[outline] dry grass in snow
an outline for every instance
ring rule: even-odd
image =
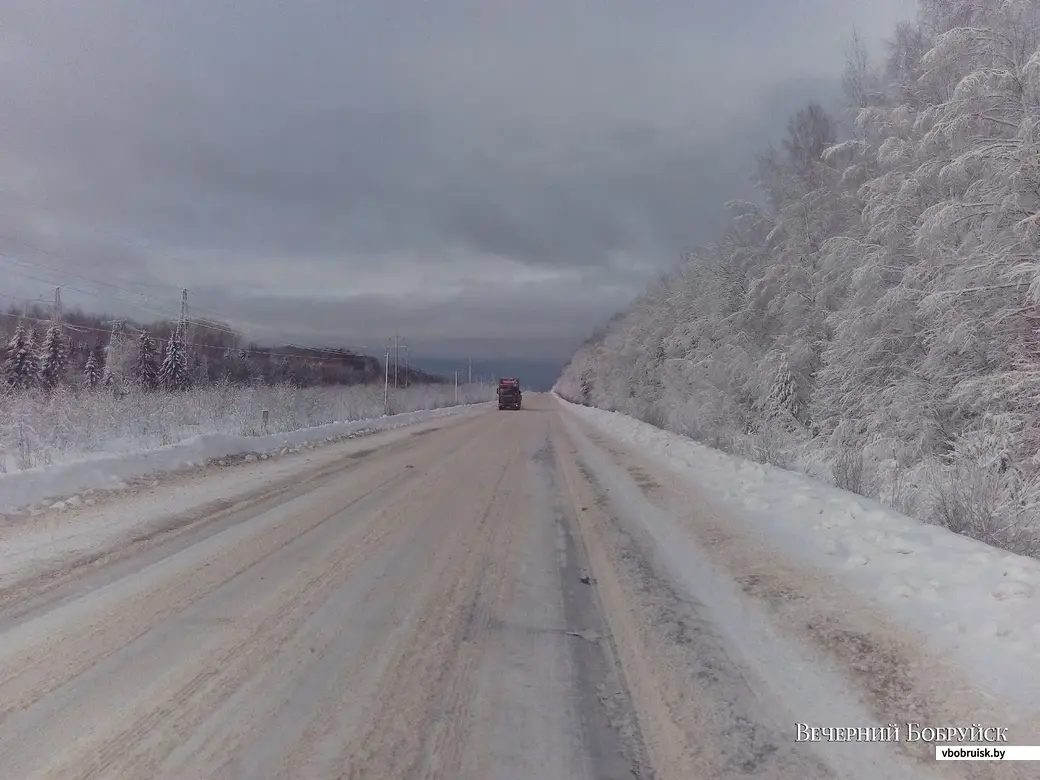
[[[201,434],[260,435],[266,433],[282,433],[333,423],[377,418],[385,414],[383,384],[295,389],[289,386],[238,386],[226,384],[179,393],[139,392],[118,399],[110,393],[61,388],[50,396],[41,393],[0,395],[0,474],[106,455],[126,454],[174,444]],[[456,402],[454,385],[419,385],[391,392],[390,414],[453,406]],[[493,390],[485,385],[459,386],[458,403],[474,403],[492,400]],[[264,409],[269,413],[266,425],[263,420]]]

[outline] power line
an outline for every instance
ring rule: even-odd
[[[149,314],[156,315],[168,322],[182,322],[215,332],[224,333],[239,339],[253,339],[244,332],[208,319],[189,317],[183,309],[179,314],[165,307],[166,303],[153,295],[128,288],[124,286],[35,261],[12,257],[0,251],[0,259],[13,265],[40,269],[59,278],[68,277],[81,280],[95,286],[107,288],[116,292],[154,302],[150,305],[116,295],[117,299]],[[52,286],[60,287],[89,296],[105,297],[102,292],[31,275],[16,267],[17,272],[24,278]],[[0,234],[0,239],[17,244],[31,251],[62,261],[70,259],[16,237]],[[283,345],[290,348],[328,354],[330,360],[341,358],[343,353],[337,348],[312,347],[291,343]],[[404,348],[407,356],[409,352],[407,344],[401,345],[398,335],[395,347],[395,388],[399,385],[400,348]],[[197,311],[209,314],[228,323],[234,323],[237,318],[228,316],[213,309],[196,307]],[[253,354],[284,355],[288,357],[300,357],[286,353],[238,348],[241,353]],[[274,331],[270,326],[242,322],[252,329]],[[343,347],[370,350],[374,348],[369,345],[343,343]],[[126,281],[128,285],[158,289],[160,285]],[[199,344],[198,346],[216,349],[230,349],[225,346]],[[5,297],[21,301],[29,299],[0,293]],[[409,381],[410,368],[406,366],[406,385]],[[472,381],[472,371],[470,367],[470,381]],[[173,285],[162,285],[172,289]],[[115,234],[108,234],[118,239]]]
[[[45,264],[20,258],[16,258],[4,253],[0,253],[0,258],[15,264],[42,269],[56,275],[74,278],[96,285],[109,288],[116,291],[153,301],[160,305],[165,305],[160,299],[152,295],[123,287],[119,285]],[[6,240],[23,245],[32,250],[62,260],[68,260],[47,251],[7,236],[0,235],[0,239]],[[198,311],[207,312],[219,317],[224,315],[200,307]],[[143,309],[154,311],[154,306],[150,308],[139,303],[133,303]],[[52,284],[51,280],[41,280],[35,277],[26,277]],[[87,294],[99,295],[97,292],[78,290]],[[74,288],[66,284],[70,289]]]
[[[191,317],[186,318],[187,323],[200,328],[233,336],[237,339],[244,339],[248,338],[246,334],[210,320]],[[25,278],[52,286],[59,286],[69,290],[92,296],[102,296],[98,292],[67,284],[55,285],[54,281],[30,275],[18,269],[19,273]],[[163,319],[170,322],[177,322],[183,316],[183,312],[179,315],[170,310],[162,310],[140,304],[133,304],[140,309],[158,315]],[[337,348],[307,347],[293,343],[283,344],[289,347],[334,353]],[[371,349],[370,345],[352,344],[347,343],[342,346],[358,349]],[[5,297],[21,301],[29,300],[25,297],[19,297],[0,293]],[[0,259],[13,260],[0,252]],[[88,277],[80,277],[92,282]]]
[[[192,341],[191,346],[205,349],[259,356],[311,361],[323,365],[332,362],[340,362],[347,357],[372,357],[347,351],[341,348],[308,346],[295,343],[284,343],[284,347],[311,354],[298,354],[263,348],[252,349],[235,345],[202,343]],[[109,328],[86,325],[74,325],[64,321],[61,326],[70,332],[111,337],[113,331]],[[34,323],[50,325],[53,319],[30,316],[25,312],[19,314],[0,311],[0,316]],[[243,339],[243,334],[214,326],[206,321],[189,318],[188,323]],[[0,297],[25,305],[31,300],[27,297],[0,292]],[[398,336],[397,346],[410,356],[410,347]],[[153,340],[160,344],[167,344],[171,339],[150,334]],[[405,374],[406,383],[410,383],[411,360],[407,359]],[[38,306],[44,306],[47,302],[41,296],[32,302]],[[147,328],[134,327],[133,331],[138,335],[148,332]],[[164,319],[169,323],[177,323],[172,314]],[[395,356],[395,389],[396,385],[398,352]],[[472,365],[470,360],[469,384],[472,384]],[[386,354],[386,368],[389,369],[389,348]]]
[[[158,260],[162,260],[168,263],[175,263],[176,259],[167,253],[162,253],[143,243],[134,241],[121,234],[95,226],[94,232],[98,234],[109,238],[126,248],[130,248],[148,255]],[[69,259],[48,250],[30,243],[18,237],[0,235],[2,239],[15,243],[32,250],[59,260],[65,260]],[[181,289],[179,285],[163,282],[156,282],[148,283],[127,281],[128,284],[156,289],[162,289],[165,294],[170,294]],[[0,196],[9,197],[31,207],[38,207],[42,205],[39,201],[34,201],[19,193],[8,189],[0,191]]]
[[[115,298],[138,309],[168,320],[176,320],[179,315],[172,310],[158,307],[167,305],[152,295],[128,289],[119,285],[44,264],[19,258],[0,252],[0,259],[17,266],[28,266],[42,269],[59,278],[63,276],[78,279],[100,287],[106,287],[118,292],[156,302],[158,306],[145,304],[139,301],[129,300],[117,294]],[[244,330],[274,331],[273,327],[266,325],[260,325],[204,307],[194,307],[197,311],[209,314],[232,325],[238,320],[240,330],[205,318],[191,318],[189,322],[212,330],[224,332],[242,338],[248,338]],[[24,278],[52,286],[58,285],[70,290],[91,296],[104,297],[104,294],[96,290],[89,290],[60,281],[42,278],[27,273],[23,270],[17,269],[18,273]],[[27,246],[32,249],[59,259],[64,259],[40,248],[31,246],[12,238],[0,235],[0,239],[6,239]],[[345,344],[344,346],[362,349],[372,349],[371,345]]]
[[[31,275],[20,270],[16,270],[24,278],[52,286],[58,286],[87,295],[101,297],[101,293],[94,290],[89,290],[65,283],[57,283],[50,279],[46,279]],[[161,317],[168,320],[177,320],[177,315],[171,310],[164,310],[138,303],[124,300],[142,311],[146,311],[153,315],[157,314]],[[212,329],[235,335],[242,336],[239,332],[218,323],[210,323],[204,319],[196,322]],[[21,262],[1,253],[0,259],[16,263]],[[78,278],[85,278],[89,283],[104,284],[84,277]],[[67,274],[74,277],[79,275]]]
[[[158,302],[158,299],[153,296],[133,290],[128,289],[116,284],[100,280],[53,266],[20,258],[16,258],[4,253],[0,253],[0,258],[15,264],[37,268],[56,274],[77,279],[125,293],[137,296]],[[20,243],[6,236],[0,236],[0,238],[18,243]],[[35,251],[45,251],[35,248],[29,247]]]
[[[158,301],[159,299],[152,295],[135,290],[129,290],[111,282],[101,281],[59,268],[42,263],[22,259],[18,259],[19,262],[88,281],[142,297]],[[0,234],[0,239],[20,246],[33,252],[47,256],[59,261],[68,261],[72,259],[13,236]],[[171,283],[148,283],[126,280],[125,284],[141,287],[149,287],[153,289],[163,289],[164,293],[168,290],[175,290],[180,289]],[[119,239],[115,234],[107,233],[113,237]],[[214,310],[209,313],[219,316]],[[204,307],[199,311],[208,311]],[[132,242],[127,244],[133,246]]]
[[[331,348],[310,347],[296,344],[285,344],[286,347],[319,355],[290,353],[269,349],[251,349],[232,346],[191,342],[190,347],[216,350],[227,353],[231,352],[265,358],[282,358],[315,362],[322,366],[332,363],[342,363],[345,358],[358,357],[370,357]],[[114,330],[110,327],[101,327],[86,325],[72,325],[68,323],[61,323],[64,329],[75,333],[97,335],[110,339]],[[0,312],[0,317],[6,317],[23,321],[48,325],[52,324],[53,320],[21,314],[15,314]],[[141,328],[132,328],[133,334],[149,333],[151,339],[161,345],[177,340],[176,331],[168,338],[154,335]],[[125,320],[114,320],[104,324],[111,325],[120,324],[125,326]],[[5,297],[22,300],[12,296],[0,293]],[[119,333],[127,334],[126,330],[120,327]]]
[[[329,362],[351,357],[370,357],[356,355],[355,353],[337,352],[331,349],[306,347],[292,344],[284,345],[291,348],[314,352],[325,353],[325,357],[319,357],[281,352],[273,350],[255,350],[224,345],[216,345],[192,342],[191,347],[210,349],[264,357],[282,357],[290,359],[315,361],[323,365]],[[87,334],[97,334],[110,337],[113,331],[109,328],[85,325],[72,325],[65,322],[61,327],[72,332]],[[37,317],[0,312],[0,317],[7,317],[34,323],[51,324],[51,320]],[[166,344],[177,337],[167,338],[149,334],[153,340],[160,344]],[[133,329],[137,335],[148,332],[142,329]]]
[[[153,295],[135,290],[131,290],[111,282],[98,280],[38,262],[12,258],[0,253],[0,258],[45,269],[53,273],[61,274],[157,302],[163,306],[167,305]],[[110,238],[119,244],[171,264],[176,264],[177,260],[168,253],[158,252],[153,248],[110,230],[94,227],[95,233]],[[19,237],[0,233],[0,239],[16,244],[28,250],[54,259],[60,262],[71,262],[72,259],[39,246]],[[212,308],[194,307],[201,313],[208,314],[233,324],[238,320],[242,329],[276,332],[270,326],[249,322],[225,315]],[[146,283],[138,281],[124,280],[126,285],[162,290],[164,294],[172,295],[174,290],[179,292],[182,286],[163,282]],[[30,207],[38,207],[43,204],[17,191],[6,189],[0,191],[0,196],[8,197]],[[168,319],[175,315],[134,304],[143,310],[157,313]],[[378,348],[372,345],[344,344],[343,346],[358,349],[372,350]],[[215,324],[202,319],[193,322],[215,330],[221,329]],[[230,334],[246,338],[246,333],[224,328]],[[84,294],[100,296],[100,293],[75,290]],[[52,281],[36,280],[52,285]],[[61,285],[73,289],[70,285]],[[298,345],[289,344],[292,348]]]
[[[166,308],[167,303],[152,294],[129,288],[130,286],[172,290],[177,288],[167,283],[146,283],[126,280],[125,286],[36,261],[19,258],[0,252],[0,259],[19,268],[14,269],[24,278],[51,286],[60,287],[89,296],[106,297],[102,292],[68,284],[62,278],[72,278],[122,294],[114,296],[117,300],[169,322],[177,322],[180,329],[184,324],[232,336],[236,339],[253,339],[243,331],[250,329],[273,331],[272,327],[239,320],[241,331],[209,319],[189,317],[183,305],[179,315]],[[194,343],[197,347],[224,351],[235,350],[244,354],[314,360],[322,364],[345,357],[343,348],[312,347],[289,343],[284,347],[327,356],[319,357],[286,353],[263,349],[257,350],[234,346]],[[60,262],[71,262],[69,258],[14,236],[0,234],[0,239],[20,246],[32,252],[52,258]],[[406,355],[405,382],[407,388],[410,381],[410,365],[408,344],[402,345],[397,335],[395,346],[395,388],[399,386],[400,350],[403,346]],[[195,307],[196,311],[207,313],[220,320],[233,324],[238,318],[228,316],[213,309]],[[140,249],[154,255],[153,251],[108,231],[100,231],[125,245]],[[100,328],[64,325],[71,331],[112,334]],[[24,267],[35,268],[58,278],[59,282],[26,273]],[[374,349],[369,345],[343,343],[343,347],[368,350]],[[0,293],[0,296],[27,303],[29,298]],[[27,316],[27,312],[23,312],[22,320],[34,322],[48,322],[42,319]],[[147,304],[139,300],[128,300],[124,295],[151,302]],[[166,343],[168,339],[153,337],[157,342]],[[6,190],[7,195],[15,194]]]

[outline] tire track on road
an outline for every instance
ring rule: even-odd
[[[411,634],[388,667],[375,712],[367,728],[350,742],[341,760],[346,769],[342,778],[380,777],[389,780],[428,776],[438,770],[438,762],[444,760],[443,752],[448,752],[447,760],[458,765],[458,753],[450,751],[466,732],[467,691],[457,689],[472,669],[471,655],[466,650],[466,639],[487,623],[487,615],[474,590],[480,581],[481,563],[491,558],[495,534],[488,522],[503,485],[508,485],[509,465],[520,449],[514,441],[505,457],[496,448],[494,461],[487,455],[472,473],[478,488],[471,495],[457,497],[452,538],[456,544],[439,549],[443,556],[431,574],[429,587],[423,594],[424,604]]]

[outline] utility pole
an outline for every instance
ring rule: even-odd
[[[394,373],[395,383],[395,391],[399,386],[398,376],[400,345],[399,344],[399,334],[395,334],[394,338],[395,346]]]
[[[455,387],[455,400],[456,406],[458,403],[458,376],[459,372],[457,369],[454,371]]]
[[[115,365],[116,359],[120,356],[126,324],[124,319],[117,319],[110,321],[106,321],[102,324],[110,326],[109,338],[103,350],[104,358],[103,375],[102,380],[104,384],[109,385],[123,377],[116,375],[116,369],[122,367]]]
[[[409,380],[409,351],[406,343],[403,348],[405,353],[404,380],[404,385],[406,389],[408,388],[410,383]]]
[[[472,360],[471,357],[468,361],[468,383],[472,385]]]
[[[52,316],[53,324],[58,325],[61,323],[62,314],[60,292],[61,287],[55,287],[54,298],[52,310]]]
[[[388,391],[389,386],[388,382],[389,378],[389,363],[390,357],[389,346],[387,346],[386,350],[384,366],[385,367],[384,386],[384,414],[389,414]]]
[[[188,337],[188,323],[189,319],[188,312],[188,289],[183,288],[181,298],[181,311],[177,331],[177,337],[182,345],[186,346]]]

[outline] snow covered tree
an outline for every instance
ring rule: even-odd
[[[167,342],[166,350],[159,374],[159,384],[165,391],[183,391],[189,387],[189,380],[187,356],[184,345],[177,337],[171,337]]]
[[[790,370],[788,360],[784,357],[780,360],[770,392],[769,399],[771,409],[783,415],[787,415],[796,420],[800,418],[802,410],[798,395],[798,389]]]
[[[787,154],[787,164],[791,166],[794,174],[804,182],[805,187],[811,189],[822,185],[824,181],[821,175],[826,167],[822,159],[823,152],[836,141],[836,128],[833,120],[818,103],[812,102],[798,111],[789,121],[787,137],[783,141],[783,147]]]
[[[91,349],[88,355],[84,368],[84,379],[87,387],[92,390],[96,389],[102,384],[103,369],[97,356],[96,350]]]
[[[30,325],[27,329],[27,344],[31,354],[34,370],[34,375],[37,382],[39,378],[39,348],[38,335],[35,326]]]
[[[573,400],[651,420],[707,443],[775,428],[763,416],[780,410],[825,435],[810,440],[791,425],[781,432],[792,446],[820,447],[824,457],[855,455],[859,483],[876,485],[881,463],[932,475],[928,491],[940,497],[935,507],[917,507],[935,521],[1011,548],[1026,549],[993,528],[1009,528],[1025,516],[1025,496],[1040,496],[1040,344],[1040,5],[1033,0],[920,0],[920,18],[897,26],[882,66],[872,66],[861,42],[853,39],[843,81],[850,122],[842,127],[812,103],[793,115],[781,144],[758,159],[757,180],[764,204],[731,203],[729,226],[718,238],[690,253],[669,279],[655,284],[579,348],[557,382],[558,392]],[[1000,419],[1000,458],[992,463],[961,457],[967,442],[989,441],[994,419]],[[986,530],[970,520],[981,513],[996,519]],[[773,353],[784,356],[778,367],[768,359]]]
[[[54,389],[64,377],[67,367],[67,350],[63,335],[61,326],[55,322],[47,330],[41,347],[40,358],[40,382],[43,387],[49,390]]]
[[[138,339],[137,361],[134,370],[134,377],[140,387],[147,391],[152,391],[158,389],[160,367],[157,348],[154,339],[146,332],[142,332]]]
[[[37,386],[39,379],[39,363],[35,349],[33,332],[31,328],[27,330],[20,322],[6,348],[3,367],[5,383],[8,389],[16,391],[23,391],[31,389]]]
[[[287,356],[283,356],[278,367],[276,376],[278,381],[292,387],[298,386],[297,378],[291,362]]]

